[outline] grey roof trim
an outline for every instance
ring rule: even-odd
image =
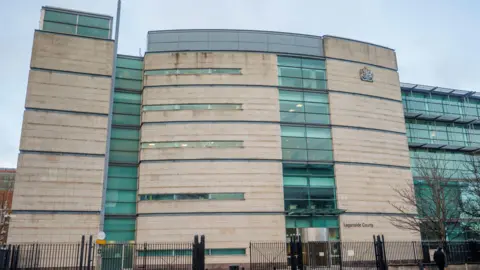
[[[384,46],[368,42],[347,38],[331,35],[317,35],[298,33],[278,31],[263,30],[245,29],[200,29],[188,28],[186,29],[177,29],[155,30],[151,30],[147,32],[150,33],[173,32],[179,32],[196,31],[201,32],[206,31],[204,32],[211,31],[232,31],[256,33],[275,34],[284,34],[305,37],[319,38],[322,39],[326,37],[336,38],[351,41],[362,43],[379,47],[395,51],[394,49]]]
[[[323,36],[298,33],[287,32],[275,31],[262,30],[244,29],[196,29],[193,28],[189,29],[177,29],[155,30],[151,30],[147,32],[150,33],[154,33],[175,32],[184,32],[193,31],[204,32],[219,31],[217,32],[224,31],[228,31],[245,32],[255,33],[276,34],[285,34],[299,36],[303,37],[322,38],[322,37]]]
[[[476,91],[463,90],[459,89],[448,88],[433,86],[417,84],[405,83],[400,82],[400,86],[401,90],[408,90],[417,92],[430,93],[444,95],[452,95],[462,97],[470,97],[478,99],[480,99],[480,97],[477,93]]]
[[[73,14],[77,14],[89,16],[94,17],[102,18],[106,19],[113,20],[113,16],[103,14],[86,12],[77,10],[61,8],[50,6],[42,6],[42,9],[56,11],[60,11]]]
[[[347,38],[331,35],[324,35],[323,38],[330,38],[328,37],[334,38],[341,39],[349,41],[357,42],[369,45],[373,45],[374,46],[379,47],[393,51],[395,51],[394,49],[384,46],[373,43],[362,41],[354,39]]]
[[[142,60],[142,61],[144,60],[144,56],[135,56],[123,54],[117,54],[117,57],[128,58],[136,60]]]

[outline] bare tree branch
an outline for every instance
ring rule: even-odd
[[[464,185],[465,177],[458,177],[463,171],[461,167],[453,165],[441,152],[435,155],[424,157],[417,155],[415,161],[415,166],[414,171],[417,184],[407,183],[403,188],[393,188],[398,198],[395,202],[390,201],[390,204],[400,215],[388,217],[391,224],[400,229],[419,232],[427,237],[443,241],[452,240],[460,235],[453,232],[464,230],[470,223],[470,219],[478,216],[480,207],[474,207],[469,204],[465,204],[462,198],[462,188]],[[477,159],[475,164],[469,161],[468,165],[478,171],[476,180],[480,180],[480,168],[475,165],[480,165],[480,161]],[[472,190],[480,191],[480,181],[473,180],[469,181]],[[478,206],[478,200],[474,200],[477,204],[473,206]],[[468,209],[469,215],[464,214]],[[479,196],[480,192],[475,194]]]

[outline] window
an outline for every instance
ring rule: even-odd
[[[286,126],[281,125],[282,146],[283,160],[305,160],[328,161],[334,160],[333,159],[331,132],[329,128],[306,127]]]
[[[430,93],[420,93],[412,91],[402,91],[402,100],[405,111],[412,113],[417,113],[432,117],[437,117],[441,116],[447,120],[454,120],[458,118],[466,121],[480,118],[480,100],[468,97],[461,97],[450,95],[442,95]]]
[[[140,195],[140,200],[244,200],[244,193],[186,193],[182,194],[144,194]]]
[[[455,151],[439,150],[415,149],[410,149],[410,158],[412,169],[412,173],[414,177],[418,178],[422,176],[419,171],[419,167],[425,167],[427,166],[437,164],[445,168],[442,172],[449,177],[456,178],[464,178],[473,172],[468,169],[465,165],[471,157],[471,153]],[[427,160],[423,162],[419,160]]]
[[[143,107],[143,111],[163,111],[184,110],[241,110],[242,108],[242,104],[167,104],[163,105],[144,105]]]
[[[145,75],[193,75],[216,74],[241,74],[241,69],[233,68],[202,68],[200,69],[165,69],[151,70],[147,70],[145,71]]]
[[[139,257],[148,256],[192,256],[192,249],[161,249],[163,250],[157,249],[152,250],[147,250],[145,251],[141,250],[137,251]],[[231,256],[246,255],[246,249],[242,248],[216,248],[214,249],[205,249],[205,256]]]
[[[283,90],[279,90],[280,116],[282,122],[300,123],[329,124],[329,112],[328,95],[321,93],[299,92]]]
[[[406,123],[408,138],[410,143],[419,143],[434,144],[458,146],[476,146],[480,144],[479,138],[476,134],[480,134],[480,128],[476,125],[435,121],[428,121],[412,119],[406,119]]]
[[[169,142],[152,142],[142,143],[141,147],[144,148],[239,148],[243,147],[243,141],[173,141]]]
[[[108,17],[102,17],[94,15],[88,16],[90,15],[77,14],[73,11],[69,12],[61,10],[57,10],[45,9],[45,12],[42,30],[47,31],[76,35],[94,37],[106,39],[110,38],[111,23],[112,19]]]
[[[326,81],[325,62],[324,60],[299,58],[278,56],[278,68],[279,84],[280,86],[296,88],[321,89],[326,89]]]
[[[117,58],[117,64],[116,73],[115,88],[119,90],[140,91],[143,89],[143,59],[134,57],[124,56],[119,55]],[[139,99],[141,102],[141,95],[139,94],[140,98]]]
[[[305,209],[314,210],[327,210],[336,209],[335,186],[333,174],[333,170],[305,169],[299,169],[293,170],[284,167],[283,183],[284,189],[285,211],[295,211]]]

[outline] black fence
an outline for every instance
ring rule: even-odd
[[[428,266],[432,265],[433,252],[440,246],[444,248],[448,265],[471,263],[480,263],[480,242],[473,241],[461,242],[397,242],[385,241],[380,238],[371,241],[359,242],[322,241],[306,242],[297,237],[289,241],[277,242],[252,242],[246,257],[239,257],[229,256],[229,261],[224,263],[223,268],[227,264],[240,265],[239,269],[264,270],[323,269],[327,268],[334,269],[386,269],[390,266]],[[172,270],[204,270],[209,267],[205,265],[205,237],[195,237],[193,242],[175,243],[110,244],[100,245],[93,243],[91,238],[87,239],[83,238],[80,243],[72,244],[32,244],[10,245],[0,247],[0,269],[74,269],[91,270],[95,269],[110,270],[130,269],[135,270],[145,269]],[[250,263],[238,263],[248,259]]]
[[[200,239],[196,235],[193,242],[142,244],[114,244],[96,245],[92,240],[91,236],[87,242],[83,236],[81,243],[69,244],[37,244],[39,243],[30,244],[8,245],[0,247],[0,270],[29,269],[72,269],[91,270],[95,269],[110,270],[135,269],[178,270],[204,270],[205,266],[205,239],[202,235]]]
[[[335,269],[359,268],[368,269],[385,269],[389,266],[434,266],[433,253],[439,246],[444,248],[448,265],[461,264],[480,264],[480,242],[474,241],[461,242],[457,241],[447,242],[391,242],[378,239],[372,241],[362,242],[345,242],[335,241],[325,242],[319,241],[305,242],[291,246],[294,241],[278,242],[251,242],[250,247],[250,270],[295,269],[322,269],[326,268]]]

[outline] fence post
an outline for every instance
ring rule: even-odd
[[[199,258],[199,270],[204,270],[205,268],[205,236],[203,235],[201,235],[200,240]]]
[[[92,245],[93,237],[91,234],[89,237],[88,250],[88,254],[87,269],[89,270],[91,269],[92,249]]]
[[[381,245],[383,252],[383,269],[386,270],[388,269],[388,266],[386,254],[385,242],[384,235],[381,235]]]
[[[297,268],[300,269],[304,269],[303,264],[304,266],[303,257],[303,247],[301,237],[301,235],[298,235],[297,250]]]
[[[79,262],[79,269],[82,270],[83,266],[84,249],[85,240],[85,236],[83,235],[82,235],[80,247]]]
[[[146,269],[146,260],[147,256],[146,258],[147,254],[147,243],[144,243],[144,252],[143,256],[144,254],[143,259],[143,268]]]
[[[414,254],[414,260],[416,264],[417,262],[417,256],[415,244],[415,241],[412,241],[413,250]]]
[[[198,235],[194,235],[193,247],[192,252],[192,269],[194,270],[198,270],[198,263],[197,263],[199,243]]]

